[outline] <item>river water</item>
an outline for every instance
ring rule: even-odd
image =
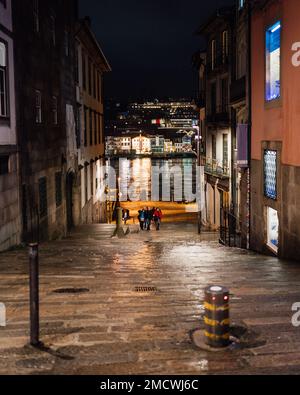
[[[123,201],[187,201],[189,202],[194,201],[196,190],[196,159],[192,158],[159,159],[143,158],[138,158],[130,160],[120,158],[119,160],[111,159],[107,160],[107,174],[112,168],[115,173],[120,192],[120,200]]]

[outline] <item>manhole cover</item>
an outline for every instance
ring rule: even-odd
[[[80,294],[89,292],[89,289],[85,288],[61,288],[63,289],[58,289],[53,291],[54,293],[61,294]]]
[[[135,288],[135,292],[142,293],[157,292],[157,288],[155,287],[138,286],[136,287]]]

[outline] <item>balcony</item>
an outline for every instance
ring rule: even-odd
[[[206,157],[205,159],[204,157],[205,167],[205,171],[207,174],[222,178],[229,178],[230,176],[230,170],[229,166],[228,161],[218,161],[218,160]]]
[[[228,124],[230,120],[228,105],[222,105],[212,109],[207,113],[206,120],[207,123],[223,123]]]
[[[230,89],[230,99],[231,103],[232,103],[245,99],[246,95],[246,78],[245,76],[241,78],[232,82]]]
[[[229,56],[221,54],[222,55],[219,55],[215,58],[214,62],[211,61],[207,63],[206,68],[207,75],[208,74],[217,74],[220,72],[225,72],[223,71],[229,69]]]

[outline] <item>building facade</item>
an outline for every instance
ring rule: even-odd
[[[12,5],[10,0],[0,1],[0,251],[4,250],[19,244],[21,237],[20,202],[19,195],[19,157],[17,144],[16,121],[15,94],[14,50],[12,15]]]
[[[251,172],[251,232],[250,245],[253,250],[277,255],[284,258],[300,259],[299,247],[300,243],[300,160],[299,151],[300,139],[299,135],[300,71],[300,28],[299,22],[300,4],[298,0],[257,1],[252,13],[252,47],[251,51],[252,65],[252,127]]]
[[[198,29],[197,33],[206,38],[206,57],[199,53],[199,69],[201,93],[201,107],[200,112],[201,134],[205,147],[205,156],[204,160],[205,168],[205,187],[206,200],[205,215],[202,217],[205,223],[209,228],[217,230],[221,226],[222,209],[229,210],[232,198],[232,157],[233,145],[231,129],[231,117],[229,97],[231,78],[232,57],[233,53],[234,11],[234,7],[227,7],[218,10],[209,20]],[[205,60],[205,73],[202,67]],[[202,110],[205,104],[205,111]]]
[[[101,201],[101,187],[103,187],[105,146],[104,125],[103,75],[111,70],[110,66],[101,49],[91,29],[91,22],[88,17],[78,22],[76,36],[76,62],[77,66],[76,83],[77,116],[78,128],[78,161],[79,169],[76,175],[77,183],[78,187],[77,192],[79,196],[76,212],[78,212],[78,222],[85,223],[98,223],[106,221],[105,207],[105,203]]]
[[[230,212],[236,220],[234,222],[235,228],[233,231],[240,235],[240,242],[239,246],[243,248],[249,248],[250,227],[250,162],[249,157],[251,126],[250,115],[251,98],[250,97],[250,75],[251,71],[250,64],[250,4],[248,0],[237,0],[236,3],[234,34],[232,43],[233,47],[233,52],[231,74],[230,99],[230,103],[232,122],[232,161],[231,168],[232,176],[231,185],[232,191],[231,208]]]
[[[140,135],[137,136],[132,138],[132,150],[135,151],[136,154],[150,154],[151,152],[151,141],[149,137],[145,136],[144,136],[140,134]]]
[[[74,112],[75,106],[74,65],[74,29],[77,18],[77,2],[72,0],[54,0],[50,1],[12,1],[14,35],[17,119],[17,127],[20,150],[20,168],[22,204],[22,237],[24,241],[34,241],[54,239],[64,236],[72,222],[72,212],[73,208],[72,191],[69,180],[70,162],[69,157],[74,157],[76,148],[75,123]]]

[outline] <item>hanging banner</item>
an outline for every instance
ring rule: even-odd
[[[248,124],[238,124],[237,127],[237,163],[238,167],[242,168],[246,168],[249,167],[249,163],[248,142]]]

